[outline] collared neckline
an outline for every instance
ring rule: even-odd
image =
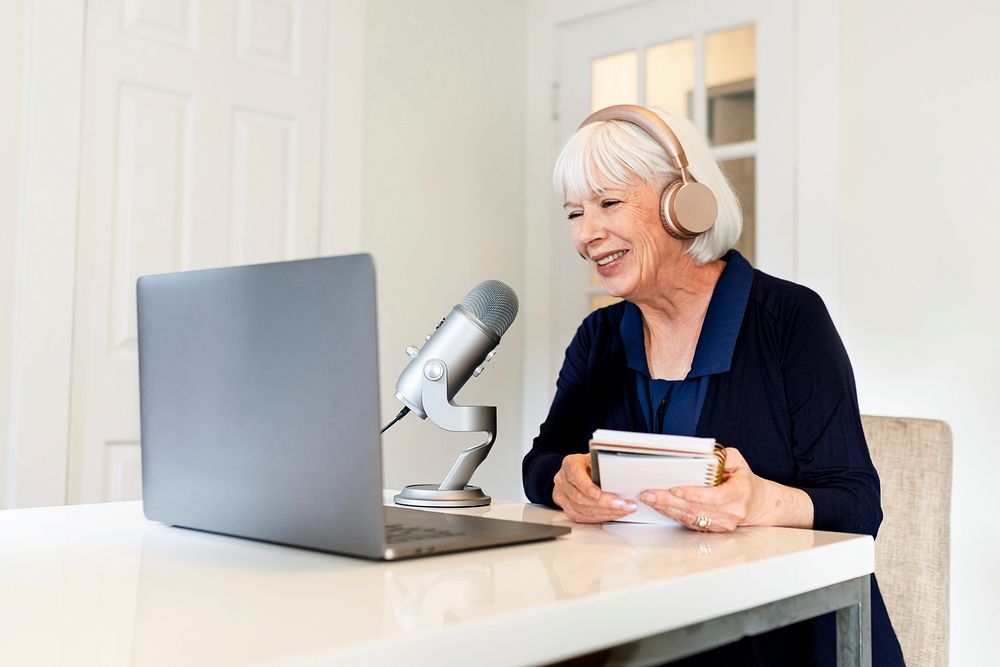
[[[754,277],[753,267],[737,250],[731,250],[722,257],[726,264],[714,289],[706,314],[690,371],[685,379],[726,372],[730,370],[737,337],[742,323]],[[645,348],[641,313],[636,305],[626,302],[620,328],[628,367],[649,377]]]

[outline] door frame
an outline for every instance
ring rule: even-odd
[[[20,93],[22,135],[18,160],[19,183],[12,292],[10,366],[0,378],[9,388],[7,404],[0,407],[8,427],[0,436],[0,508],[66,504],[67,495],[70,405],[77,234],[84,39],[86,30],[86,3],[66,3],[59,0],[25,1],[24,22],[0,26],[0,37],[20,31],[24,46],[24,68]],[[361,250],[361,179],[363,100],[364,0],[334,0],[330,5],[320,198],[320,247],[323,254],[343,254]]]
[[[526,61],[525,212],[525,285],[530,286],[523,301],[526,340],[523,377],[522,452],[527,452],[551,401],[554,383],[568,341],[554,341],[558,277],[555,273],[556,263],[552,261],[559,241],[554,228],[559,205],[551,188],[551,168],[559,149],[556,114],[558,90],[557,33],[561,26],[600,15],[666,0],[529,0]],[[839,245],[837,200],[839,161],[838,151],[840,14],[838,0],[788,0],[789,15],[782,21],[792,33],[795,57],[791,95],[794,175],[792,217],[788,228],[794,239],[792,255],[787,264],[791,278],[821,293],[836,323],[839,309]]]
[[[7,26],[5,30],[22,30],[24,49],[21,94],[21,136],[18,159],[20,186],[18,193],[11,316],[10,368],[8,374],[7,428],[0,449],[5,463],[2,505],[16,507],[63,504],[65,497],[68,451],[69,413],[79,158],[83,39],[85,22],[85,3],[66,3],[53,0],[26,1],[22,25]]]

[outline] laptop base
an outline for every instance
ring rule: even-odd
[[[443,553],[526,543],[549,539],[571,532],[568,527],[445,513],[423,511],[386,505],[383,509],[386,537],[396,533],[388,541],[380,558],[384,560],[395,560]],[[404,534],[408,529],[414,533],[412,540],[408,540]]]

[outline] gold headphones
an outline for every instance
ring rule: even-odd
[[[708,187],[695,181],[688,171],[688,163],[684,150],[672,129],[655,112],[641,106],[624,104],[606,107],[593,113],[581,123],[580,128],[599,121],[616,120],[632,123],[642,129],[662,147],[673,165],[680,172],[680,178],[667,185],[661,196],[660,218],[665,230],[672,236],[683,240],[692,239],[707,231],[715,224],[718,208],[715,196]]]

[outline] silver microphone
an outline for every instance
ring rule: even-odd
[[[481,374],[484,364],[493,357],[500,339],[515,319],[518,309],[518,297],[507,284],[496,280],[487,280],[475,286],[450,312],[427,338],[422,350],[410,345],[406,351],[412,359],[397,379],[395,396],[407,407],[423,419],[427,416],[423,406],[422,377],[428,362],[440,362],[446,367],[448,380],[447,397],[449,402],[469,378]],[[427,371],[432,373],[445,370],[433,365]]]

